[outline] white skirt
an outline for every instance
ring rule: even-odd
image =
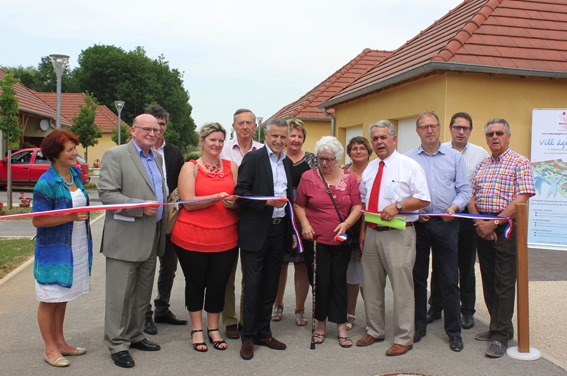
[[[68,288],[53,284],[48,285],[36,283],[36,296],[39,301],[50,303],[57,303],[70,301],[90,292],[90,282],[88,252],[88,240],[85,221],[73,221],[72,243],[71,247],[73,256],[73,277],[72,286]],[[71,192],[73,207],[77,207],[86,206],[86,197],[79,188],[76,192]]]

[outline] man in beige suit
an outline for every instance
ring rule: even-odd
[[[109,349],[115,365],[125,368],[133,367],[135,363],[128,350],[132,348],[144,351],[160,351],[159,345],[146,339],[142,333],[145,313],[151,297],[156,265],[156,257],[162,255],[165,245],[165,235],[166,213],[161,205],[143,208],[118,210],[106,212],[101,251],[106,256],[106,277],[105,342]],[[148,113],[136,117],[130,130],[131,142],[111,149],[103,155],[98,187],[100,200],[104,204],[118,204],[148,202],[164,202],[166,185],[163,176],[161,156],[152,150],[160,130],[157,119]]]

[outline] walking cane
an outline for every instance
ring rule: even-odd
[[[315,328],[315,324],[316,318],[315,319],[316,309],[316,284],[317,262],[317,243],[316,239],[321,235],[315,234],[313,236],[314,251],[313,260],[313,275],[312,298],[312,332],[310,349],[315,351],[316,345],[314,341]]]

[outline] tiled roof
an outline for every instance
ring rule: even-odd
[[[467,71],[526,76],[559,77],[567,78],[567,0],[466,0],[419,34],[395,51],[384,61],[323,105],[328,106],[374,92],[381,89],[431,72],[444,70]]]
[[[392,53],[392,52],[366,49],[361,52],[361,53],[314,88],[296,101],[289,104],[284,107],[271,117],[290,118],[298,117],[303,119],[316,120],[328,120],[321,108],[317,107],[318,105],[332,97],[358,78],[365,74]]]
[[[13,86],[16,91],[16,96],[19,100],[20,112],[28,113],[51,119],[53,123],[55,123],[56,115],[55,107],[51,107],[35,94],[37,93],[20,83],[18,83]],[[5,72],[4,70],[0,69],[0,79],[3,79]],[[62,124],[70,125],[70,122],[62,118]]]
[[[61,93],[61,115],[70,120],[70,124],[72,124],[72,119],[80,112],[80,107],[85,105],[84,99],[85,93]],[[95,124],[99,126],[103,133],[111,133],[113,129],[117,129],[118,118],[106,105],[99,105],[96,111]],[[46,93],[34,92],[37,96],[54,108],[56,107],[56,93]]]

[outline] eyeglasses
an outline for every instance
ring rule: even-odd
[[[494,132],[489,132],[485,133],[486,137],[494,137],[495,135],[499,137],[503,136],[506,133],[503,131],[492,131]]]
[[[472,127],[468,126],[451,126],[451,128],[457,130],[457,132],[464,131],[462,132],[470,131]]]
[[[420,130],[425,130],[429,129],[434,130],[438,127],[439,127],[439,124],[428,124],[419,126],[416,127]]]
[[[337,159],[335,158],[318,157],[317,158],[320,164],[321,163],[326,162],[326,163],[330,163],[335,161]]]
[[[135,128],[137,128],[147,133],[149,133],[153,132],[157,135],[161,134],[162,132],[159,128],[143,127],[135,126]]]

